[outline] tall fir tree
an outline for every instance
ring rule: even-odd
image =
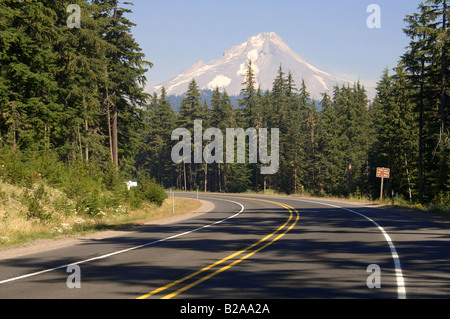
[[[448,139],[449,133],[444,131],[447,124],[446,114],[448,90],[448,69],[445,64],[448,59],[448,23],[450,15],[446,0],[429,0],[419,5],[419,12],[407,16],[405,20],[408,25],[403,31],[410,37],[410,43],[402,59],[408,74],[410,85],[415,89],[411,96],[417,107],[419,131],[419,158],[418,162],[419,180],[419,202],[431,201],[436,193],[449,191],[450,170],[447,164],[449,160],[449,144]]]
[[[125,147],[130,140],[135,141],[138,137],[133,135],[140,123],[141,115],[138,106],[144,104],[147,96],[143,91],[146,79],[145,74],[152,63],[144,60],[145,56],[131,33],[131,28],[136,25],[126,18],[127,14],[133,12],[129,9],[120,7],[118,0],[107,1],[101,0],[92,0],[93,4],[99,5],[102,9],[96,18],[106,20],[105,28],[101,34],[105,41],[114,47],[105,54],[106,64],[104,74],[107,84],[103,91],[103,98],[107,107],[107,123],[109,134],[112,162],[118,171],[119,167],[119,157],[125,160],[124,166],[128,164],[134,153],[133,147],[129,148]]]

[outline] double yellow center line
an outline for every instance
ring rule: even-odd
[[[137,299],[146,299],[182,283],[205,272],[241,255],[246,254],[240,258],[235,260],[229,264],[222,267],[200,278],[195,281],[180,288],[174,292],[162,297],[162,299],[170,299],[196,286],[229,269],[254,255],[282,238],[296,226],[300,218],[300,215],[296,209],[286,204],[265,200],[249,198],[239,198],[243,199],[271,203],[282,207],[288,210],[290,215],[288,221],[274,232],[255,243],[245,248],[199,270],[193,273],[166,285],[140,297]]]

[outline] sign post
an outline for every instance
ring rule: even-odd
[[[385,179],[389,179],[390,177],[390,169],[388,168],[377,168],[377,178],[381,178],[382,179],[381,184],[380,197],[380,201],[384,200],[383,199],[384,180]]]

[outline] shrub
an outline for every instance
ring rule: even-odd
[[[91,192],[87,192],[80,196],[76,199],[76,210],[80,213],[85,215],[89,215],[90,217],[94,217],[100,214],[102,210],[100,198],[100,192],[97,190],[95,190]]]
[[[450,208],[450,192],[444,193],[442,190],[438,195],[437,194],[433,200],[432,204],[443,207],[444,208]]]
[[[163,187],[157,184],[154,179],[150,179],[150,178],[146,176],[141,178],[137,188],[131,188],[127,193],[127,202],[134,208],[139,208],[144,201],[147,202],[152,203],[160,207],[168,197]]]
[[[62,213],[66,215],[68,215],[73,211],[74,207],[73,208],[69,201],[69,200],[65,194],[60,194],[52,203],[52,204],[55,210]]]
[[[41,184],[32,194],[27,190],[23,193],[22,198],[22,202],[27,208],[27,219],[37,219],[41,221],[46,221],[51,219],[51,214],[46,212],[44,204],[48,199],[48,195],[45,189],[44,185]]]
[[[157,206],[161,206],[168,197],[164,189],[153,180],[149,180],[147,179],[143,181],[141,181],[141,189],[143,193],[144,199],[151,203],[153,203],[157,205]]]
[[[28,187],[26,188],[31,188],[33,182],[32,177],[32,173],[29,167],[23,160],[23,154],[19,151],[13,151],[7,148],[3,148],[0,153],[1,173],[4,181],[16,185],[20,185]]]
[[[128,191],[126,199],[127,203],[132,207],[130,208],[136,209],[141,207],[144,201],[144,197],[142,191],[139,189],[141,188],[133,188]]]

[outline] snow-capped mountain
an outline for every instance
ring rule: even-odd
[[[229,95],[239,95],[247,68],[248,61],[251,60],[257,83],[263,90],[271,90],[281,64],[284,73],[291,71],[298,88],[304,79],[308,91],[313,99],[321,99],[321,93],[327,92],[332,94],[335,85],[354,84],[354,83],[331,75],[318,69],[304,61],[301,57],[288,47],[278,35],[273,33],[261,33],[251,37],[245,42],[228,50],[219,58],[206,64],[202,61],[197,62],[187,69],[170,79],[154,87],[149,88],[146,92],[151,94],[160,90],[164,86],[168,95],[182,95],[187,91],[188,85],[192,78],[196,80],[201,90],[225,89]],[[370,99],[374,96],[374,89],[366,87]]]

